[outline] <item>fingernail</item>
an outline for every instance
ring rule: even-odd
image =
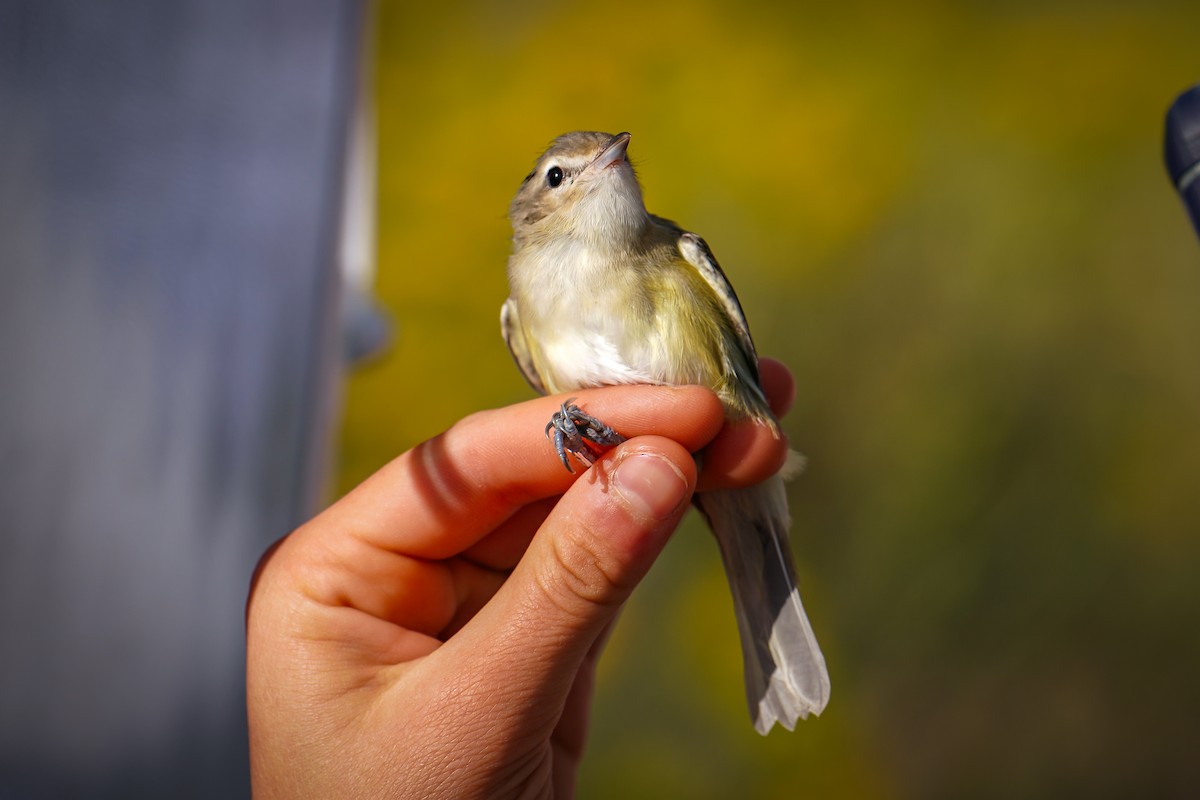
[[[635,453],[626,457],[619,462],[611,478],[612,485],[636,513],[652,519],[664,519],[677,509],[687,493],[687,482],[683,475],[671,462],[660,456],[646,453]]]

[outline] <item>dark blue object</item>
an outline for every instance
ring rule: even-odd
[[[244,695],[244,605],[253,566],[267,545],[313,513],[325,465],[332,399],[342,368],[337,236],[348,129],[360,71],[361,3],[342,0],[3,0],[0,17],[0,798],[240,798],[249,796]]]
[[[1197,85],[1178,97],[1167,113],[1164,150],[1167,169],[1172,181],[1183,199],[1198,235],[1200,235],[1200,85]]]

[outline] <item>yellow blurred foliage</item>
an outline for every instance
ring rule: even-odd
[[[1174,95],[1200,80],[1200,5],[1161,3],[844,3],[816,9],[765,2],[383,3],[379,6],[377,83],[380,129],[380,296],[398,324],[391,352],[350,379],[338,486],[348,488],[389,459],[470,412],[531,397],[498,336],[498,309],[506,295],[507,203],[548,140],[569,129],[627,130],[650,209],[704,235],[739,291],[761,352],[783,358],[796,373],[800,399],[786,426],[811,467],[793,486],[794,534],[807,603],[830,660],[834,695],[824,718],[760,740],[745,717],[735,631],[715,549],[695,519],[683,528],[630,606],[603,665],[583,797],[855,797],[1179,795],[1199,747],[1194,575],[1200,565],[1200,370],[1200,249],[1160,165],[1161,118]]]

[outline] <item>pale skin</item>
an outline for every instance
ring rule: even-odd
[[[786,459],[787,442],[753,421],[725,424],[721,403],[710,390],[698,387],[623,386],[575,392],[577,403],[629,437],[582,474],[568,474],[539,431],[565,398],[557,395],[469,416],[444,433],[397,458],[267,553],[259,567],[248,604],[247,675],[253,786],[257,798],[364,798],[571,797],[584,747],[596,661],[610,625],[677,525],[695,491],[751,485],[775,473]],[[763,387],[777,416],[789,409],[795,391],[791,376],[780,363],[765,358],[760,365]],[[691,454],[704,449],[702,472]]]

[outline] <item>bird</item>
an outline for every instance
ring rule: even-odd
[[[541,394],[560,394],[591,387],[623,384],[706,385],[718,395],[728,421],[750,420],[782,435],[761,387],[756,351],[739,299],[704,239],[646,210],[639,180],[627,154],[631,134],[575,131],[556,137],[522,182],[509,208],[513,247],[507,266],[510,294],[501,308],[501,329],[510,352],[528,383]],[[790,519],[783,475],[777,474],[751,487],[700,492],[693,500],[715,535],[731,590],[742,650],[747,704],[756,731],[765,736],[776,722],[793,731],[797,720],[822,713],[830,695],[829,672],[799,595],[789,539]],[[590,464],[599,448],[622,441],[621,435],[573,404],[569,399],[547,427],[562,462],[571,470],[568,452]]]

